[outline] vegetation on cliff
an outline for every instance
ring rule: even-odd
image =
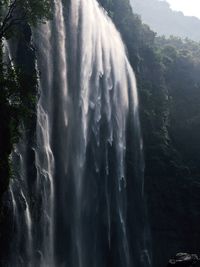
[[[49,18],[51,14],[51,8],[50,1],[48,0],[37,1],[31,0],[26,1],[22,0],[0,0],[0,38],[4,37],[9,38],[7,37],[12,37],[19,29],[19,25],[21,25],[24,23],[28,23],[35,26],[36,25],[41,22],[43,22]]]
[[[124,1],[118,0],[100,0],[100,2],[114,21],[120,32],[127,48],[128,55],[137,77],[140,100],[140,111],[145,145],[146,165],[146,171],[147,175],[154,174],[159,174],[166,175],[171,174],[175,175],[196,173],[200,166],[198,161],[200,148],[200,143],[197,137],[199,130],[199,126],[198,119],[200,115],[199,101],[200,93],[200,78],[199,74],[200,66],[200,44],[188,39],[183,39],[176,37],[167,38],[163,37],[156,37],[156,33],[151,30],[147,25],[143,24],[139,16],[133,13],[128,0]]]
[[[0,3],[0,91],[1,89],[0,96],[0,199],[8,187],[10,174],[10,168],[9,157],[15,143],[17,142],[20,135],[20,126],[22,122],[25,122],[32,117],[35,109],[37,85],[37,73],[35,67],[35,56],[34,49],[31,45],[31,30],[29,25],[35,26],[39,23],[43,22],[50,17],[51,6],[49,0],[37,1],[30,0],[26,1],[20,0],[1,0]],[[14,43],[16,47],[15,52],[9,55],[5,45],[8,39],[11,45]]]
[[[150,211],[150,221],[152,237],[153,266],[165,266],[169,257],[182,250],[197,252],[200,245],[200,233],[198,224],[200,219],[199,205],[200,141],[199,135],[200,127],[200,44],[190,40],[177,37],[158,37],[147,25],[143,24],[140,17],[132,11],[128,0],[124,1],[118,0],[99,0],[112,18],[119,30],[126,46],[129,59],[136,74],[140,101],[140,115],[144,142],[145,164],[145,182],[148,201],[148,207]]]

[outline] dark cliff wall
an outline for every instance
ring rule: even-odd
[[[18,36],[10,40],[9,42],[12,55],[12,59],[16,69],[19,73],[18,81],[20,85],[20,89],[19,92],[21,100],[20,109],[16,109],[16,113],[10,113],[11,108],[5,108],[5,106],[0,104],[0,123],[0,159],[1,163],[0,168],[0,189],[1,187],[0,196],[0,266],[6,266],[7,259],[10,255],[10,246],[13,241],[12,238],[15,232],[15,227],[13,218],[14,214],[11,196],[9,190],[9,184],[13,175],[10,157],[15,145],[21,137],[26,138],[27,145],[27,163],[30,167],[27,174],[29,177],[31,187],[31,180],[35,178],[34,157],[34,152],[33,150],[36,125],[36,114],[35,107],[37,95],[37,81],[36,60],[34,48],[32,45],[32,34],[31,29],[27,23],[20,26],[20,27]],[[11,124],[13,120],[16,120],[16,127],[15,131],[16,139],[12,136]],[[18,87],[13,90],[18,90]]]

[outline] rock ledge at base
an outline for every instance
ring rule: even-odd
[[[200,266],[200,259],[197,254],[181,253],[177,253],[175,257],[173,257],[170,259],[168,264],[167,267],[174,266],[191,267],[195,266],[194,267]]]

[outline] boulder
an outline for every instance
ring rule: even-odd
[[[170,259],[168,264],[167,267],[173,266],[188,267],[197,266],[197,262],[198,263],[200,262],[200,258],[195,254],[183,253],[177,253],[175,257],[173,257]]]

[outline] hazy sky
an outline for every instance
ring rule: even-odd
[[[165,0],[170,3],[172,9],[177,10],[178,10],[182,11],[185,15],[196,16],[200,18],[200,0]]]

